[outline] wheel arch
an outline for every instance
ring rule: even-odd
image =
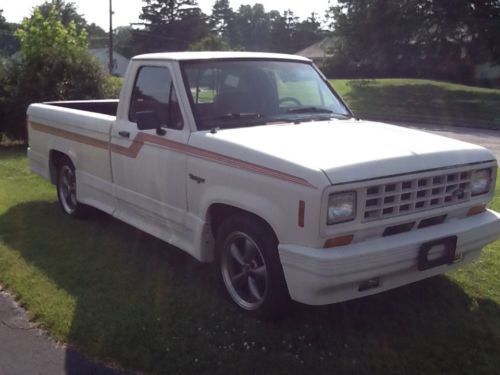
[[[52,184],[56,184],[57,180],[57,175],[60,162],[64,157],[68,158],[74,166],[76,165],[69,154],[55,149],[53,149],[49,151],[49,166],[50,180]]]
[[[254,213],[242,208],[233,205],[222,203],[212,203],[207,210],[206,219],[210,226],[210,231],[213,238],[216,238],[218,229],[225,219],[231,216],[240,215],[246,216],[262,224],[269,232],[274,238],[278,243],[278,237],[275,230],[272,226],[267,220],[260,216]]]
[[[227,295],[243,312],[259,319],[270,320],[278,319],[286,314],[290,301],[290,297],[277,247],[278,243],[278,238],[272,227],[264,218],[249,211],[230,205],[219,203],[215,203],[210,206],[209,215],[214,225],[212,232],[214,236],[220,226],[219,235],[224,235],[216,240],[219,248],[213,250],[218,270],[219,280]],[[260,261],[251,259],[247,260],[245,265],[237,272],[231,272],[227,262],[228,254],[232,253],[232,244],[228,245],[226,241],[232,241],[235,236],[243,236],[251,239],[257,247]],[[256,301],[243,295],[248,293],[242,292],[241,288],[237,287],[234,281],[233,276],[240,278],[242,271],[250,284],[249,272],[258,270],[256,268],[263,268],[265,273],[264,280],[264,289],[258,294],[261,298]],[[237,221],[239,225],[234,225],[231,221],[225,222],[226,218],[235,215],[240,217]],[[239,228],[243,224],[242,233],[233,230]],[[257,281],[254,281],[254,289],[263,288],[257,286]],[[225,237],[228,233],[230,237]]]

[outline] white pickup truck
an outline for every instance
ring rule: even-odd
[[[31,105],[28,110],[30,169],[56,184],[60,205],[66,214],[81,217],[90,205],[182,249],[202,262],[217,261],[218,274],[230,299],[243,310],[259,317],[275,317],[286,312],[290,299],[311,305],[328,304],[370,295],[449,271],[477,257],[485,245],[495,240],[500,232],[500,215],[486,208],[494,193],[497,165],[494,155],[482,147],[400,127],[356,119],[310,60],[293,55],[215,52],[211,53],[168,53],[143,55],[132,58],[119,100],[58,102]]]

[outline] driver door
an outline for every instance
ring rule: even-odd
[[[176,89],[172,76],[172,67],[167,63],[152,64],[138,67],[135,73],[134,87],[128,90],[132,94],[125,100],[129,100],[129,110],[127,114],[121,114],[111,132],[111,154],[114,194],[117,200],[116,217],[177,246],[182,247],[182,233],[185,233],[184,222],[186,211],[186,154],[178,151],[188,142],[189,133],[180,108]],[[155,113],[161,124],[161,129],[139,130],[136,121],[136,112],[151,111]]]

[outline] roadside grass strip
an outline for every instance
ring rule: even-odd
[[[355,80],[330,80],[331,84],[336,89],[356,115],[364,119],[425,124],[432,125],[464,126],[500,129],[500,89],[490,89],[431,80],[415,79],[359,79]]]

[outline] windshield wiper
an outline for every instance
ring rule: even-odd
[[[249,112],[247,113],[228,113],[221,115],[218,116],[214,118],[215,120],[236,119],[245,119],[260,118],[264,117],[262,114]]]
[[[326,108],[325,108],[310,106],[309,107],[291,108],[287,110],[287,113],[298,113],[296,114],[305,113],[332,113],[334,112],[330,110]]]

